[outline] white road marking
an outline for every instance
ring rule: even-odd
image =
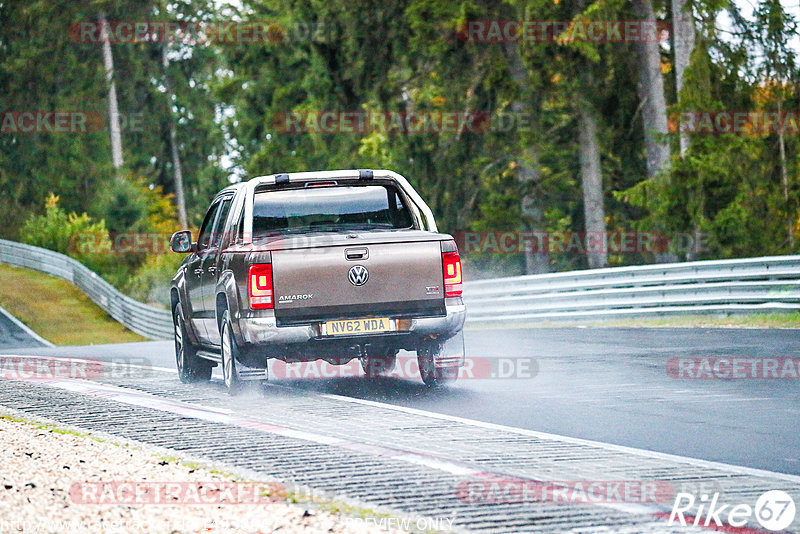
[[[148,408],[211,422],[217,422],[303,440],[394,459],[447,472],[460,477],[479,476],[487,474],[486,470],[473,467],[469,464],[418,452],[344,439],[338,437],[284,427],[235,415],[233,410],[206,406],[169,399],[141,391],[84,380],[44,379],[34,379],[29,381],[81,394]],[[454,422],[475,427],[579,445],[596,447],[610,451],[676,462],[734,473],[800,483],[800,476],[791,475],[656,452],[495,424],[411,408],[332,394],[318,394],[322,397],[425,417]],[[635,515],[654,515],[663,514],[662,508],[646,504],[609,502],[591,504]],[[176,370],[164,368],[105,362],[116,365],[149,369],[174,374]],[[275,386],[292,390],[297,389],[285,386]],[[80,360],[91,362],[98,360]]]
[[[463,418],[459,417],[373,401],[332,394],[321,394],[321,396],[353,403],[367,405],[422,416],[459,423],[481,428],[507,432],[543,439],[553,440],[582,445],[602,448],[610,451],[643,456],[650,458],[685,463],[698,467],[721,470],[738,474],[778,479],[800,484],[800,476],[704,460],[612,444],[530,430]]]
[[[369,400],[321,392],[318,396],[356,404],[359,404],[468,425],[484,429],[502,431],[532,437],[600,448],[611,451],[688,464],[693,466],[720,470],[743,475],[778,479],[794,483],[800,483],[800,476],[699,459],[624,446],[491,423]],[[248,424],[251,420],[233,415],[232,410],[204,406],[166,399],[140,391],[102,384],[77,380],[35,380],[36,383],[43,383],[76,392],[97,396],[110,392],[115,394],[111,398],[127,403],[140,405],[166,411],[164,407],[171,407],[181,406],[181,410],[194,417],[207,413],[232,418],[228,423],[237,425]],[[321,443],[345,443],[345,440],[308,432],[294,430],[253,421],[257,425],[262,425],[288,432],[284,435]],[[175,374],[175,369],[110,362],[102,362],[120,366],[140,368]],[[464,466],[458,465],[454,470],[446,469],[454,474],[462,474]],[[99,360],[84,360],[73,358],[51,357],[55,359],[66,359],[90,362],[96,362]],[[303,391],[284,385],[270,385],[295,391]],[[152,398],[148,403],[140,404],[142,398]],[[5,357],[14,355],[1,355]]]
[[[293,429],[259,421],[236,415],[233,410],[188,403],[161,397],[140,391],[88,381],[72,379],[67,380],[53,379],[35,379],[30,382],[49,386],[85,395],[148,408],[211,422],[217,422],[322,444],[399,459],[408,463],[435,468],[459,476],[477,476],[485,471],[438,457],[395,448],[363,443],[317,433]]]

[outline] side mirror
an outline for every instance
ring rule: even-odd
[[[191,232],[187,230],[175,232],[171,237],[170,242],[170,248],[173,252],[180,253],[187,253],[193,251],[193,245],[191,239]]]

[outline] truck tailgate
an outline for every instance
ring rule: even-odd
[[[372,317],[380,316],[397,317],[445,315],[441,250],[439,241],[376,243],[342,246],[281,250],[272,253],[275,315],[279,325],[339,318]]]

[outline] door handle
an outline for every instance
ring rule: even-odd
[[[369,258],[369,252],[367,248],[360,248],[358,249],[346,249],[345,254],[346,260],[351,261],[361,260]]]
[[[199,275],[203,273],[203,269],[201,268],[196,268],[198,269],[194,269],[194,274]]]
[[[211,266],[207,269],[209,273],[214,273],[216,272],[216,268],[215,266]]]

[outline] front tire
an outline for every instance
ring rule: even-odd
[[[229,394],[234,395],[240,393],[243,389],[244,384],[238,374],[236,366],[236,360],[239,355],[239,348],[233,335],[229,311],[226,310],[222,317],[220,334],[221,338],[221,349],[222,369],[224,382]]]
[[[236,361],[241,353],[241,349],[233,336],[233,329],[231,325],[231,314],[226,310],[222,317],[222,324],[219,335],[222,346],[222,378],[230,395],[237,395],[243,391],[247,382],[241,379],[238,368],[236,366]],[[266,385],[267,380],[258,380],[262,385]]]
[[[180,381],[184,383],[191,383],[209,381],[211,377],[213,364],[212,363],[197,356],[197,347],[192,344],[187,335],[187,331],[180,302],[175,307],[173,315],[176,361],[176,365]]]

